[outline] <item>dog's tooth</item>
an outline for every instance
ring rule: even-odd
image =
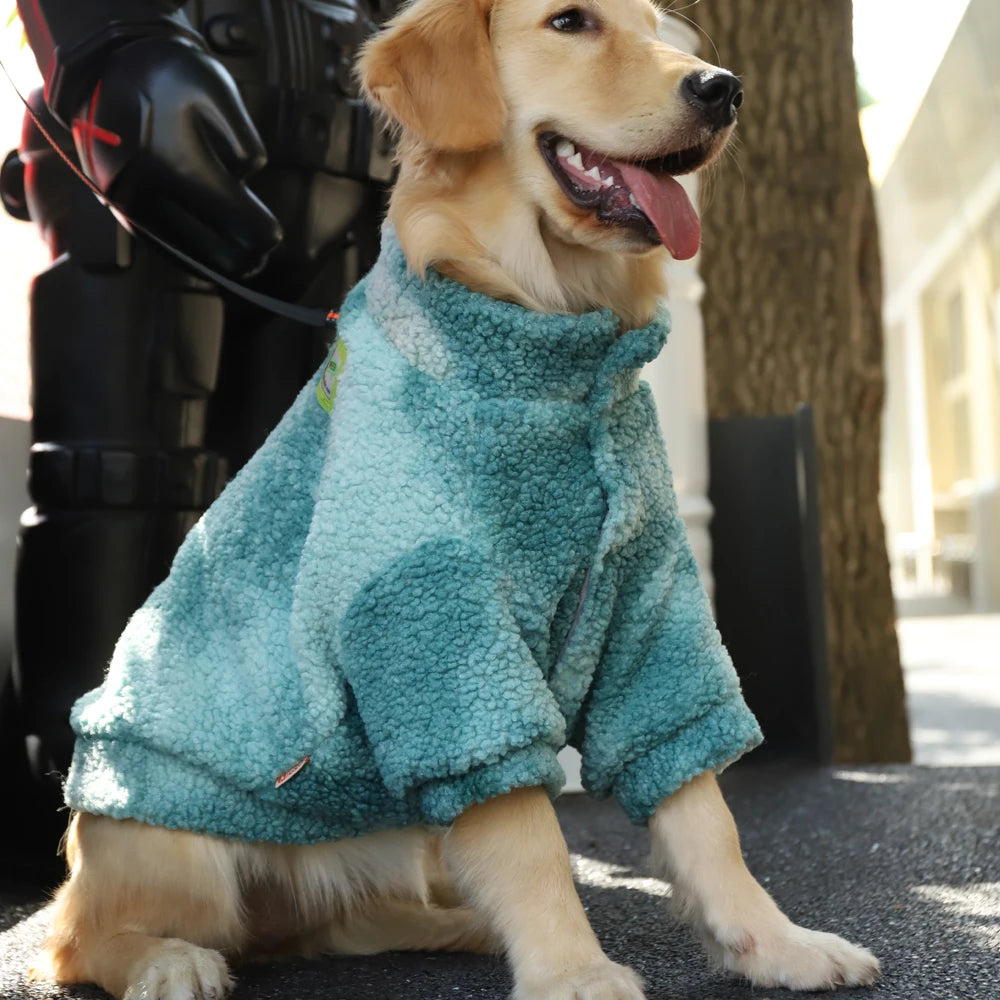
[[[638,203],[633,195],[630,191],[629,199],[630,203],[635,207],[639,207]]]
[[[556,152],[558,156],[568,158],[572,156],[576,151],[574,144],[566,139],[561,139],[556,146]]]
[[[586,175],[598,182],[602,182],[602,178],[599,169],[595,166],[586,171]]]
[[[615,182],[611,176],[602,178],[602,184],[604,187],[608,187],[612,186]]]
[[[584,170],[581,153],[577,152],[568,158],[568,164],[582,171]]]

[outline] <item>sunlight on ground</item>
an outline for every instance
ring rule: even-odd
[[[913,725],[911,729],[911,740],[914,747],[915,762],[928,765],[941,766],[996,766],[1000,757],[1000,749],[995,732],[987,729],[956,732],[955,728],[935,728]]]
[[[997,666],[1000,647],[1000,615],[957,616],[900,619],[897,626],[906,685],[915,763],[928,765],[1000,765],[1000,671]]]
[[[900,773],[889,773],[864,770],[844,769],[837,769],[832,773],[835,780],[868,784],[906,784],[910,780],[908,775]]]
[[[993,949],[1000,948],[1000,882],[984,882],[977,884],[954,887],[943,885],[931,885],[914,887],[911,891],[920,898],[937,904],[952,916],[962,919],[962,929],[979,942]]]
[[[635,876],[630,868],[577,854],[571,854],[571,862],[574,876],[579,884],[596,888],[613,889],[627,888],[639,891],[651,896],[668,898],[672,895],[670,886],[661,880],[651,877]]]

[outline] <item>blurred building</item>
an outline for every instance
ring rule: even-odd
[[[885,280],[885,358],[888,378],[882,476],[883,502],[895,590],[904,611],[965,609],[1000,612],[1000,60],[1000,7],[995,0],[971,0],[909,129],[876,187]]]

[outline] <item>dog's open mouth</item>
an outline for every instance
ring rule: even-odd
[[[701,238],[700,221],[687,195],[674,176],[695,170],[708,159],[710,150],[704,145],[680,150],[656,159],[634,162],[615,159],[589,149],[551,131],[539,134],[538,141],[542,155],[565,194],[576,206],[595,210],[598,220],[606,224],[624,226],[640,232],[653,242],[661,242],[676,259],[688,259],[698,251]]]

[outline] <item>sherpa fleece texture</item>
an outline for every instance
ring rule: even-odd
[[[483,297],[431,271],[424,280],[410,273],[392,230],[386,228],[381,258],[343,305],[337,347],[319,382],[307,385],[268,440],[188,535],[166,580],[132,618],[116,647],[104,685],[80,699],[71,716],[78,739],[65,797],[75,809],[245,840],[307,843],[417,823],[447,824],[470,804],[518,787],[542,784],[555,794],[565,779],[555,754],[568,742],[582,750],[584,785],[594,796],[616,795],[633,821],[644,822],[662,798],[701,771],[725,766],[762,738],[713,623],[684,531],[649,390],[638,370],[661,351],[668,328],[667,314],[621,336],[613,314],[545,315]],[[308,756],[308,763],[278,788],[275,780]]]

